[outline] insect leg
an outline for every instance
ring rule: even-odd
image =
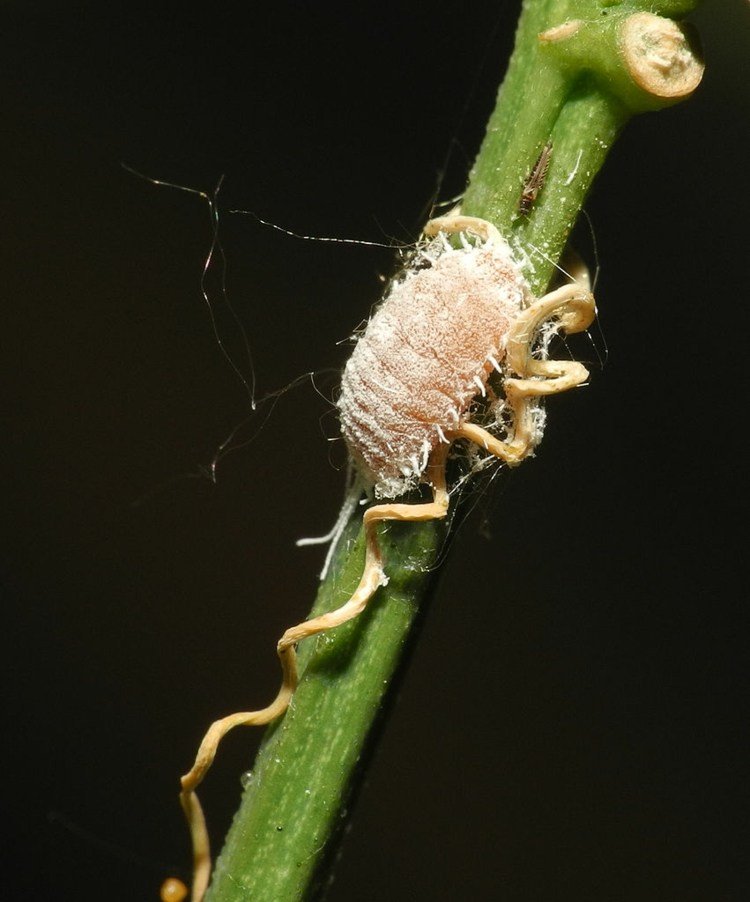
[[[463,438],[474,442],[512,466],[521,462],[533,449],[535,432],[530,399],[566,391],[586,381],[589,375],[587,369],[578,361],[538,360],[532,357],[532,348],[539,326],[553,315],[558,315],[562,330],[568,333],[582,331],[590,325],[595,315],[594,296],[579,283],[571,283],[556,290],[535,301],[518,316],[509,333],[506,354],[506,363],[520,378],[507,378],[503,387],[513,414],[513,439],[509,442],[502,442],[474,423],[465,423],[450,434],[448,438]]]
[[[478,445],[510,466],[515,466],[521,463],[528,454],[532,447],[531,441],[519,441],[516,436],[512,442],[504,442],[498,439],[485,429],[474,423],[467,422],[462,424],[455,430],[451,431],[448,435],[449,440],[466,439]],[[518,412],[514,406],[514,419],[517,423]]]
[[[192,902],[200,902],[207,888],[211,871],[210,844],[203,811],[195,791],[204,778],[214,760],[219,743],[228,732],[238,726],[261,726],[269,723],[286,711],[298,681],[296,662],[296,653],[293,647],[278,650],[282,671],[282,685],[274,701],[266,708],[253,712],[240,712],[215,721],[209,728],[201,743],[193,766],[190,771],[181,778],[180,802],[186,817],[191,836],[193,855],[193,873]]]
[[[492,223],[480,218],[456,214],[431,219],[424,227],[423,231],[426,236],[433,237],[442,231],[451,234],[462,232],[471,232],[485,241],[497,240],[503,241],[497,229]]]
[[[368,508],[363,517],[366,540],[366,553],[364,570],[357,589],[348,601],[338,609],[299,624],[287,630],[279,641],[278,646],[279,653],[305,638],[323,632],[347,622],[360,614],[365,608],[377,589],[388,581],[382,566],[382,557],[377,539],[376,524],[381,521],[390,520],[417,522],[443,518],[447,513],[449,501],[445,478],[445,461],[450,446],[441,442],[432,453],[427,472],[427,479],[433,487],[433,501],[421,504],[381,504]]]
[[[590,291],[578,283],[574,282],[563,286],[535,301],[521,313],[512,325],[508,337],[506,352],[506,360],[509,367],[520,377],[533,376],[556,376],[547,365],[556,362],[535,360],[532,356],[532,346],[540,325],[554,315],[558,315],[561,329],[568,334],[583,331],[593,322],[596,311],[594,299]],[[575,382],[556,390],[562,391],[579,383]],[[543,390],[539,393],[549,393]]]

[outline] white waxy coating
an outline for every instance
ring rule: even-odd
[[[394,498],[415,487],[424,471],[431,451],[444,439],[441,435],[467,420],[472,400],[481,393],[495,362],[503,362],[509,325],[530,297],[527,286],[506,242],[496,237],[480,245],[454,248],[440,235],[418,256],[405,276],[394,283],[357,344],[345,368],[338,403],[343,434],[354,461],[379,498]]]

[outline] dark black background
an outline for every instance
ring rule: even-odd
[[[275,639],[308,612],[321,550],[293,548],[294,538],[326,531],[341,501],[343,454],[329,406],[307,384],[284,395],[255,440],[220,463],[216,485],[200,474],[222,440],[247,414],[247,398],[217,348],[199,281],[211,234],[206,206],[195,196],[153,186],[121,169],[121,161],[151,176],[210,191],[223,173],[222,208],[241,207],[303,234],[409,241],[424,220],[449,148],[453,148],[443,194],[459,193],[510,49],[517,4],[310,3],[222,3],[192,12],[183,3],[2,4],[3,191],[2,339],[4,375],[2,592],[5,598],[5,818],[14,839],[4,845],[4,898],[153,901],[163,876],[188,871],[188,843],[176,801],[177,777],[190,762],[203,728],[216,715],[263,704],[276,689]],[[591,386],[551,403],[548,433],[539,456],[499,484],[464,525],[364,791],[329,899],[738,900],[746,897],[748,624],[744,569],[747,247],[748,48],[750,9],[730,0],[710,4],[697,16],[709,61],[704,86],[690,103],[633,121],[611,155],[588,204],[601,260]],[[261,392],[285,385],[302,372],[340,367],[351,330],[364,318],[392,261],[391,251],[295,240],[228,213],[221,220],[231,298],[248,333]],[[215,837],[225,831],[258,737],[242,730],[227,741],[203,793]],[[239,332],[222,318],[223,333],[236,353]],[[322,374],[318,385],[329,396],[336,379]]]

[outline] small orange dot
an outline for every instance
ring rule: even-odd
[[[160,898],[161,902],[182,902],[187,898],[188,890],[184,883],[180,880],[176,878],[168,878],[163,883],[160,890]]]

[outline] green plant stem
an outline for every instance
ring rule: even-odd
[[[370,606],[359,618],[316,640],[300,646],[300,665],[303,675],[291,706],[281,723],[269,731],[244,794],[243,802],[216,868],[210,899],[259,899],[288,900],[305,898],[330,839],[342,827],[349,788],[373,724],[394,675],[426,589],[426,580],[444,535],[441,527],[428,523],[412,528],[395,523],[380,539],[390,578],[386,595]],[[358,521],[350,523],[329,577],[322,585],[312,614],[316,615],[346,602],[358,584],[364,563],[364,544]]]
[[[356,774],[431,581],[433,569],[445,539],[444,525],[435,522],[415,525],[386,524],[380,533],[389,585],[380,589],[363,616],[300,647],[301,680],[288,713],[268,731],[216,869],[206,900],[213,902],[247,899],[289,902],[311,897],[325,879],[325,865],[331,858],[356,781]],[[540,45],[538,33],[572,18],[588,19],[593,25],[578,38],[577,54],[602,55],[599,15],[611,7],[607,0],[526,0],[519,24],[514,54],[471,176],[462,211],[494,222],[524,258],[527,277],[535,293],[544,291],[592,182],[620,130],[632,112],[631,87],[621,90],[611,72],[600,78],[595,67],[568,67],[564,49]],[[358,514],[339,542],[330,574],[322,584],[311,616],[336,608],[353,593],[362,572],[364,553]],[[517,214],[521,189],[542,147],[551,139],[554,149],[544,188],[527,218]],[[646,7],[652,12],[683,13],[693,4],[687,0],[652,1],[614,6],[610,14],[622,16]]]

